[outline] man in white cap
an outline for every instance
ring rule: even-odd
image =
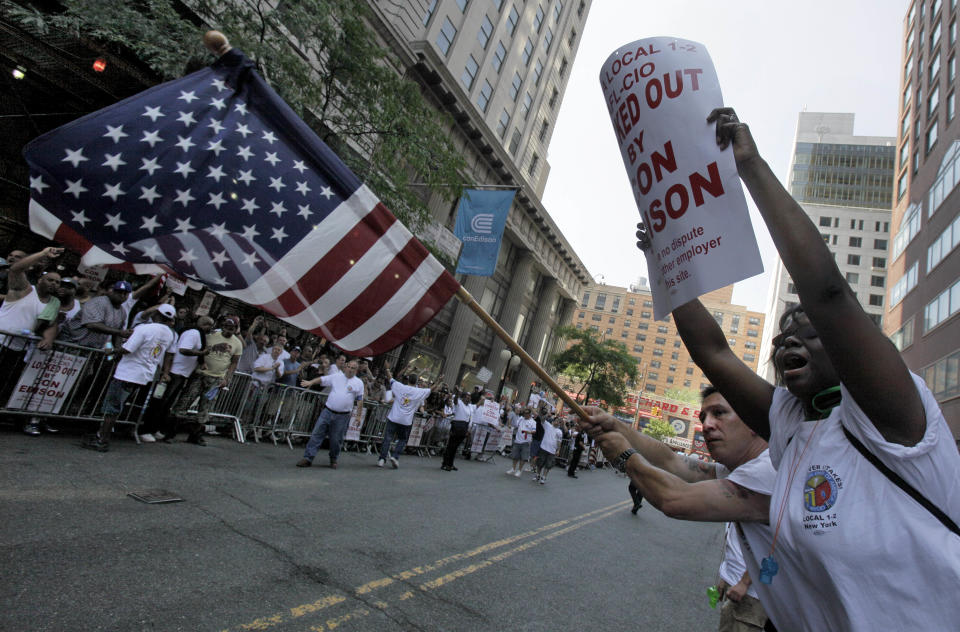
[[[98,432],[83,438],[82,447],[102,452],[108,451],[111,429],[122,410],[126,400],[143,386],[151,382],[165,354],[172,349],[175,339],[175,335],[170,327],[176,316],[176,310],[172,305],[162,304],[157,309],[153,317],[153,322],[141,325],[134,330],[132,335],[115,351],[121,356],[109,385],[102,405],[103,421]]]

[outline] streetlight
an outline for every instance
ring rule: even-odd
[[[505,363],[505,367],[497,390],[496,398],[499,403],[500,400],[507,375],[520,363],[521,359],[519,355],[515,355],[510,349],[506,348],[500,352],[499,357],[501,361]]]

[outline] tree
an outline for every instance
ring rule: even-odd
[[[643,429],[643,432],[651,437],[660,441],[668,437],[676,437],[676,432],[670,423],[660,418],[652,418]]]
[[[406,70],[377,39],[368,2],[353,0],[227,0],[62,0],[63,11],[50,13],[45,2],[40,10],[26,3],[2,0],[2,11],[25,28],[41,35],[53,29],[104,45],[123,58],[131,52],[154,72],[158,81],[180,77],[189,62],[211,63],[214,59],[203,48],[200,35],[208,28],[217,28],[252,59],[266,80],[347,164],[415,234],[429,216],[425,202],[431,189],[452,201],[462,192],[466,162],[447,134],[451,121],[428,103],[417,83],[404,76]]]
[[[627,388],[627,380],[636,380],[637,372],[636,360],[629,354],[625,345],[618,341],[604,339],[592,329],[580,330],[573,327],[566,326],[556,328],[556,335],[574,342],[568,348],[553,357],[552,364],[556,371],[570,378],[582,386],[576,397],[583,395],[585,400],[600,399],[610,406],[622,406]]]
[[[699,393],[691,389],[670,388],[665,390],[664,396],[668,398],[696,405],[700,405],[700,397]]]

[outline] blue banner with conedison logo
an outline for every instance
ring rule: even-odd
[[[456,271],[458,273],[481,276],[490,276],[494,273],[506,221],[516,190],[480,190],[466,189],[460,200],[454,233],[463,243]]]

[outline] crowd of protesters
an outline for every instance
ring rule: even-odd
[[[483,451],[504,453],[512,445],[513,473],[533,472],[533,480],[544,484],[562,442],[569,439],[575,456],[567,473],[574,478],[584,447],[584,435],[557,415],[543,392],[535,390],[526,404],[508,402],[506,396],[490,410],[493,394],[478,387],[465,391],[439,382],[428,383],[412,372],[394,377],[386,363],[373,358],[351,358],[309,332],[292,335],[289,330],[257,314],[244,325],[239,315],[228,310],[199,316],[185,298],[174,294],[158,274],[135,286],[126,278],[100,281],[69,272],[62,263],[62,248],[50,247],[31,254],[13,249],[0,264],[0,333],[0,360],[9,372],[1,396],[5,404],[32,350],[85,348],[107,357],[110,375],[94,411],[101,419],[80,445],[98,451],[108,451],[116,423],[126,405],[134,401],[143,402],[137,434],[142,443],[172,442],[180,432],[190,444],[206,445],[205,435],[219,432],[210,415],[218,392],[229,390],[235,373],[249,375],[243,415],[252,418],[278,388],[295,387],[318,390],[325,397],[298,467],[310,466],[322,444],[327,443],[330,466],[335,468],[351,414],[359,400],[389,405],[377,466],[398,468],[417,414],[428,419],[422,443],[443,446],[442,471],[456,471],[455,458],[483,460]],[[39,414],[33,417],[9,417],[31,436],[60,431]],[[484,440],[494,430],[507,439]]]

